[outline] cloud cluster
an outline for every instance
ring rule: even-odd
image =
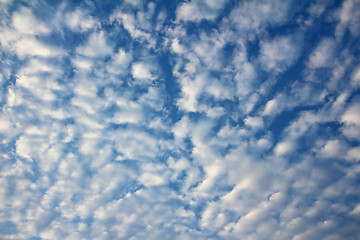
[[[360,220],[360,146],[360,83],[358,22],[360,6],[356,1],[305,3],[270,1],[175,1],[171,3],[138,0],[113,3],[99,1],[79,3],[64,2],[58,3],[7,1],[0,2],[0,44],[2,60],[0,67],[0,239],[281,239],[358,239]]]

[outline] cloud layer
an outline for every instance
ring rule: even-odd
[[[175,1],[171,2],[131,1],[116,3],[98,1],[74,3],[67,1],[53,3],[13,1],[0,2],[0,45],[1,49],[0,78],[1,93],[0,104],[0,239],[295,239],[358,239],[360,222],[360,101],[359,19],[360,4],[356,1],[298,3],[294,1]]]

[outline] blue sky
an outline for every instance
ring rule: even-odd
[[[360,239],[360,2],[356,0],[334,1],[241,1],[219,0],[167,1],[126,0],[122,1],[23,1],[1,0],[0,5],[0,88],[0,239],[7,239],[224,239],[264,240],[339,239]]]

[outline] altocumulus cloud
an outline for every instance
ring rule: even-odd
[[[231,0],[155,1],[18,1],[6,0],[0,2],[0,97],[0,239],[277,239],[360,239],[360,74],[359,43],[360,3],[355,0],[331,1],[235,1]]]

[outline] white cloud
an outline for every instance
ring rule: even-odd
[[[154,14],[154,8],[150,6],[153,4],[149,3],[148,7],[148,11],[140,12],[136,14],[130,14],[124,11],[120,8],[113,12],[113,13],[110,17],[110,22],[117,22],[121,24],[130,34],[132,38],[136,39],[146,44],[150,47],[154,47],[155,43],[154,39],[152,39],[151,28],[151,19]]]
[[[186,2],[181,4],[177,7],[176,12],[176,16],[177,20],[192,21],[199,21],[203,19],[212,20],[214,20],[217,16],[219,11],[222,9],[226,2],[226,0],[222,0],[216,1],[212,0],[210,1],[194,0],[196,1]]]
[[[359,87],[360,85],[360,66],[357,66],[354,70],[351,76],[351,83],[353,87]]]
[[[166,183],[164,176],[156,174],[147,173],[143,173],[139,178],[139,182],[145,185],[146,186],[152,186],[161,185]]]
[[[251,31],[258,32],[265,28],[267,24],[277,25],[287,20],[287,15],[290,1],[280,2],[275,1],[271,2],[247,1],[243,1],[236,9],[232,10],[229,17],[234,26],[241,31]]]
[[[359,22],[360,16],[359,12],[360,6],[359,2],[352,0],[348,0],[343,2],[341,10],[340,9],[338,17],[340,21],[337,25],[335,32],[336,37],[340,40],[343,36],[347,28],[348,29],[349,29],[351,34],[355,37],[356,37],[360,34],[359,27],[360,27]]]
[[[106,66],[108,72],[112,74],[120,74],[124,75],[126,74],[128,69],[127,69],[129,65],[132,60],[132,56],[130,52],[126,52],[125,50],[121,49],[119,49],[117,53],[112,56],[112,61],[110,64]]]
[[[172,42],[171,47],[174,52],[180,54],[184,52],[184,47],[179,43],[179,39],[175,38]]]
[[[135,6],[141,6],[143,4],[143,0],[125,0],[126,3],[131,4]]]
[[[289,67],[295,62],[298,57],[300,51],[301,45],[297,39],[292,36],[286,36],[282,37],[279,37],[266,42],[262,42],[261,45],[260,56],[260,60],[265,69],[269,71],[281,72],[285,70]]]
[[[334,58],[334,52],[336,45],[334,40],[330,38],[326,38],[324,39],[323,39],[312,53],[309,58],[308,66],[311,68],[315,68],[326,67],[330,66],[333,62]]]
[[[0,3],[6,5],[12,2],[12,0],[1,0],[1,2]]]
[[[79,31],[83,32],[93,28],[99,27],[100,24],[90,16],[85,16],[89,14],[84,12],[80,9],[77,9],[71,13],[67,14],[65,17],[65,21],[68,26],[74,31]]]
[[[208,94],[212,95],[216,100],[223,100],[227,99],[231,100],[232,99],[234,95],[234,91],[228,86],[227,85],[225,81],[226,80],[222,81],[215,79],[208,79],[209,84],[206,85],[205,90]],[[229,86],[231,83],[232,82],[228,82]]]
[[[3,133],[9,134],[11,132],[9,131],[14,131],[13,125],[10,120],[6,117],[5,116],[1,116],[0,119],[0,132]]]
[[[89,57],[103,57],[111,54],[113,50],[112,48],[107,42],[105,35],[103,31],[98,31],[100,32],[95,32],[90,36],[89,40],[86,45],[77,48],[76,51],[78,54]]]
[[[283,155],[287,154],[293,151],[294,149],[294,143],[292,143],[288,140],[284,141],[286,142],[281,142],[277,144],[274,150],[275,154],[280,156]]]
[[[360,212],[360,204],[358,204],[349,214],[354,216],[357,217],[359,216]]]
[[[133,130],[119,130],[117,135],[115,138],[115,146],[117,150],[121,155],[121,159],[120,160],[124,159],[125,160],[127,159],[141,161],[145,161],[151,159],[155,157],[159,154],[158,150],[159,150],[158,140],[155,137],[144,132]]]
[[[343,143],[342,143],[338,140],[329,140],[322,148],[320,152],[321,157],[328,157],[332,158],[337,157],[343,157],[344,153],[345,151],[346,153],[346,149]]]
[[[360,125],[360,119],[358,117],[360,113],[360,106],[359,104],[355,104],[350,107],[349,107],[341,118],[343,122],[347,124],[351,124]]]
[[[14,43],[12,48],[17,54],[20,58],[23,58],[27,56],[51,57],[58,56],[63,52],[55,47],[47,45],[39,41],[34,38],[24,38],[19,40]]]
[[[360,147],[356,147],[352,148],[347,152],[346,159],[350,161],[359,162],[360,160]]]
[[[177,102],[177,103],[180,108],[181,109],[192,112],[192,111],[196,111],[198,107],[198,98],[202,91],[203,91],[204,85],[208,76],[205,74],[199,74],[193,79],[186,77],[180,79],[182,98],[180,98]]]
[[[313,16],[318,17],[325,11],[325,7],[327,7],[320,2],[315,2],[317,3],[313,3],[308,7],[307,12],[308,12]]]
[[[144,164],[143,167],[143,173],[139,176],[138,181],[146,186],[156,186],[166,184],[168,180],[168,172],[164,165],[160,164]]]
[[[30,60],[27,66],[24,67],[20,70],[19,75],[31,75],[39,73],[49,73],[58,74],[60,73],[58,69],[54,68],[56,67],[44,61],[37,59],[30,59]]]
[[[73,64],[79,69],[90,70],[93,65],[92,61],[88,60],[90,59],[84,58],[78,57],[80,58],[76,58],[72,60]]]
[[[111,121],[118,124],[128,123],[137,124],[142,123],[144,117],[142,109],[140,105],[133,102],[126,102],[126,105],[121,104],[120,106],[120,110],[116,113],[115,114]]]
[[[182,171],[190,168],[191,166],[190,162],[187,159],[183,158],[175,160],[174,158],[170,157],[167,162],[169,167],[172,169],[177,170],[175,171],[180,172]]]
[[[137,63],[133,63],[132,68],[132,74],[134,78],[142,80],[151,80],[154,78],[151,72],[151,67],[145,63],[143,62],[135,62]]]
[[[209,17],[208,15],[202,14],[201,15],[200,10],[195,4],[187,3],[183,3],[183,5],[178,8],[177,11],[177,16],[179,19],[188,20],[201,20],[205,16]],[[210,16],[213,18],[216,16]]]
[[[29,90],[39,99],[46,101],[52,101],[56,99],[56,97],[51,88],[49,88],[41,83],[41,79],[38,78],[40,77],[36,77],[20,76],[16,81],[17,86],[19,87],[23,87]]]
[[[157,111],[161,111],[163,109],[165,100],[165,96],[164,89],[161,87],[149,87],[147,93],[143,95],[142,96],[139,100],[139,104],[140,103],[144,105],[149,106],[153,109]]]
[[[342,129],[343,134],[347,137],[355,139],[360,139],[360,121],[359,117],[360,111],[360,104],[355,103],[350,106],[341,117],[341,121],[345,123],[345,124]]]
[[[192,128],[191,122],[187,116],[185,116],[180,120],[173,126],[172,131],[174,134],[175,138],[181,140],[187,137]]]
[[[301,34],[311,34],[318,26],[308,24],[304,29],[299,19],[310,14],[309,19],[331,27],[338,16],[344,29],[351,28],[352,17],[341,13],[355,13],[355,1],[345,1],[341,7],[293,3],[296,9],[289,9],[289,2],[246,1],[234,3],[212,0],[185,2],[172,6],[177,16],[167,16],[161,6],[143,1],[115,4],[112,14],[104,14],[103,4],[85,3],[74,8],[70,3],[49,6],[42,2],[29,3],[26,9],[18,2],[0,9],[0,43],[4,60],[1,64],[0,159],[0,238],[29,239],[39,237],[46,239],[190,239],[326,239],[357,238],[359,177],[359,105],[356,93],[359,73],[352,43],[346,46],[338,39],[324,38],[322,31],[311,35],[322,41],[314,49],[309,44],[310,55],[301,57],[298,70],[282,75],[305,51],[297,46]],[[304,74],[330,70],[328,81],[309,82]],[[286,110],[298,117],[290,121],[278,113]],[[32,29],[24,29],[26,19],[38,25]],[[281,35],[272,35],[271,29],[281,30]],[[15,14],[9,14],[8,6],[14,6]],[[223,11],[227,3],[235,8]],[[280,123],[273,132],[274,120]],[[286,24],[294,17],[295,25]],[[15,234],[9,234],[9,228],[14,228]],[[290,30],[283,35],[283,26]],[[336,45],[334,52],[326,52]],[[169,64],[158,66],[163,61]]]
[[[256,74],[255,69],[251,63],[246,62],[242,64],[240,64],[240,68],[238,73],[236,73],[235,78],[237,86],[237,94],[242,98],[246,96],[251,93],[254,89],[253,83],[256,78]],[[238,64],[237,62],[236,65]]]
[[[308,12],[310,16],[305,20],[304,21],[305,25],[310,26],[314,24],[314,21],[318,18],[325,12],[326,8],[327,7],[325,2],[318,2],[320,1],[312,3],[307,9],[307,13]]]
[[[3,27],[4,28],[0,30],[0,42],[4,51],[10,51],[12,47],[13,43],[14,42],[21,37],[19,33],[16,31],[15,30]]]
[[[269,100],[266,104],[265,107],[263,114],[266,115],[271,115],[276,114],[276,113],[278,109],[278,100],[274,99]]]
[[[249,117],[246,117],[244,121],[246,125],[252,128],[262,128],[264,124],[263,119],[260,117],[253,117],[247,116]]]
[[[19,10],[20,11],[14,13],[12,19],[12,24],[18,32],[22,33],[23,34],[36,35],[49,34],[51,31],[49,27],[44,23],[37,20],[33,15],[30,9],[23,7]]]

